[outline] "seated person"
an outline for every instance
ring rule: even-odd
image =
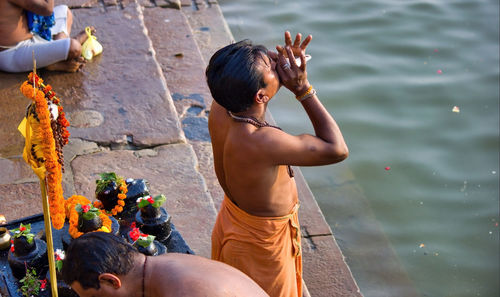
[[[6,0],[0,2],[0,70],[8,72],[23,72],[33,70],[33,64],[32,53],[34,52],[38,69],[44,67],[50,70],[73,72],[77,71],[84,65],[85,61],[81,56],[81,45],[87,40],[87,35],[83,31],[74,38],[70,38],[71,27],[73,21],[73,17],[71,12],[66,5],[62,5],[54,7],[54,0]],[[38,34],[34,34],[29,30],[27,12],[42,16],[50,16],[54,12],[55,23],[50,29],[50,33],[47,40]]]
[[[153,257],[147,257],[139,252],[131,245],[127,243],[121,238],[108,233],[100,232],[94,232],[85,234],[71,242],[67,250],[62,270],[63,280],[75,290],[79,296],[149,297],[188,296],[192,297],[203,296],[219,297],[228,296],[268,296],[258,285],[247,276],[238,270],[228,265],[193,255],[171,253]]]

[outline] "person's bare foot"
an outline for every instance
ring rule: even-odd
[[[86,34],[85,30],[83,30],[78,34],[74,37],[74,38],[82,44],[88,39],[88,35]],[[93,26],[89,26],[91,33],[91,35],[95,35],[96,31],[96,30]]]
[[[50,71],[74,72],[80,71],[79,70],[84,66],[86,61],[83,57],[78,57],[80,58],[62,61],[46,66],[45,70],[46,69]]]

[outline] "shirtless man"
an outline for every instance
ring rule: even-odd
[[[62,5],[54,7],[54,0],[2,0],[0,3],[0,70],[8,72],[20,72],[29,71],[33,69],[32,52],[34,50],[38,68],[46,67],[49,70],[73,72],[78,71],[84,64],[84,60],[81,56],[81,45],[87,38],[86,32],[81,32],[76,38],[72,39],[70,37],[73,15],[66,5]],[[37,35],[33,35],[29,29],[26,14],[26,10],[38,15],[49,16],[54,12],[56,23],[52,29],[52,41],[48,41]]]
[[[199,297],[205,296],[216,297],[263,297],[268,296],[255,282],[241,272],[228,265],[193,255],[169,253],[160,256],[148,257],[140,253],[131,245],[127,243],[121,238],[111,234],[102,232],[94,232],[85,234],[71,242],[67,250],[62,269],[63,280],[74,289],[80,297],[166,297],[180,296]]]
[[[214,101],[211,107],[208,124],[212,142],[215,171],[219,182],[225,193],[212,235],[212,258],[236,267],[251,277],[272,297],[283,297],[302,296],[302,271],[299,224],[297,214],[299,200],[293,173],[289,165],[308,166],[332,164],[344,160],[349,154],[341,132],[335,121],[322,104],[307,78],[305,50],[312,38],[310,34],[301,44],[301,35],[297,34],[293,45],[290,32],[285,32],[285,48],[277,46],[278,53],[269,51],[262,46],[254,46],[248,41],[243,41],[224,47],[214,54],[206,70],[207,80]],[[305,134],[294,136],[266,123],[264,119],[268,104],[282,84],[291,91],[307,113],[315,131],[315,135]],[[301,65],[297,66],[294,58],[289,60],[285,57],[301,57]]]

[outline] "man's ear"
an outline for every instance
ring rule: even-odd
[[[110,286],[115,289],[119,289],[121,286],[121,280],[116,275],[109,273],[103,273],[99,275],[98,279],[100,283],[100,285],[105,285]]]
[[[270,99],[268,95],[267,95],[265,90],[261,88],[258,91],[254,97],[254,102],[259,103],[257,104],[262,104],[267,103]]]

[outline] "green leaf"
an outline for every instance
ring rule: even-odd
[[[99,174],[101,178],[100,180],[96,180],[96,185],[97,183],[96,189],[96,193],[98,193],[102,192],[111,181],[115,181],[118,185],[118,181],[120,178],[117,174],[113,172],[108,172],[110,173],[101,173]]]
[[[27,240],[28,243],[31,244],[33,242],[34,234],[30,233],[26,234],[25,235],[25,236]]]
[[[152,204],[153,207],[158,208],[166,201],[166,199],[165,195],[161,194],[162,195],[159,195],[155,197],[154,196],[155,203]]]
[[[137,244],[145,248],[146,248],[154,241],[155,237],[156,236],[150,235],[149,234],[146,238],[140,237],[139,238],[136,242],[136,244]]]
[[[64,261],[59,260],[61,261],[56,261],[56,267],[57,271],[61,272],[60,271],[62,270],[63,262]]]
[[[149,206],[149,202],[146,199],[142,199],[137,205],[138,208],[142,208],[147,206],[148,204]]]

